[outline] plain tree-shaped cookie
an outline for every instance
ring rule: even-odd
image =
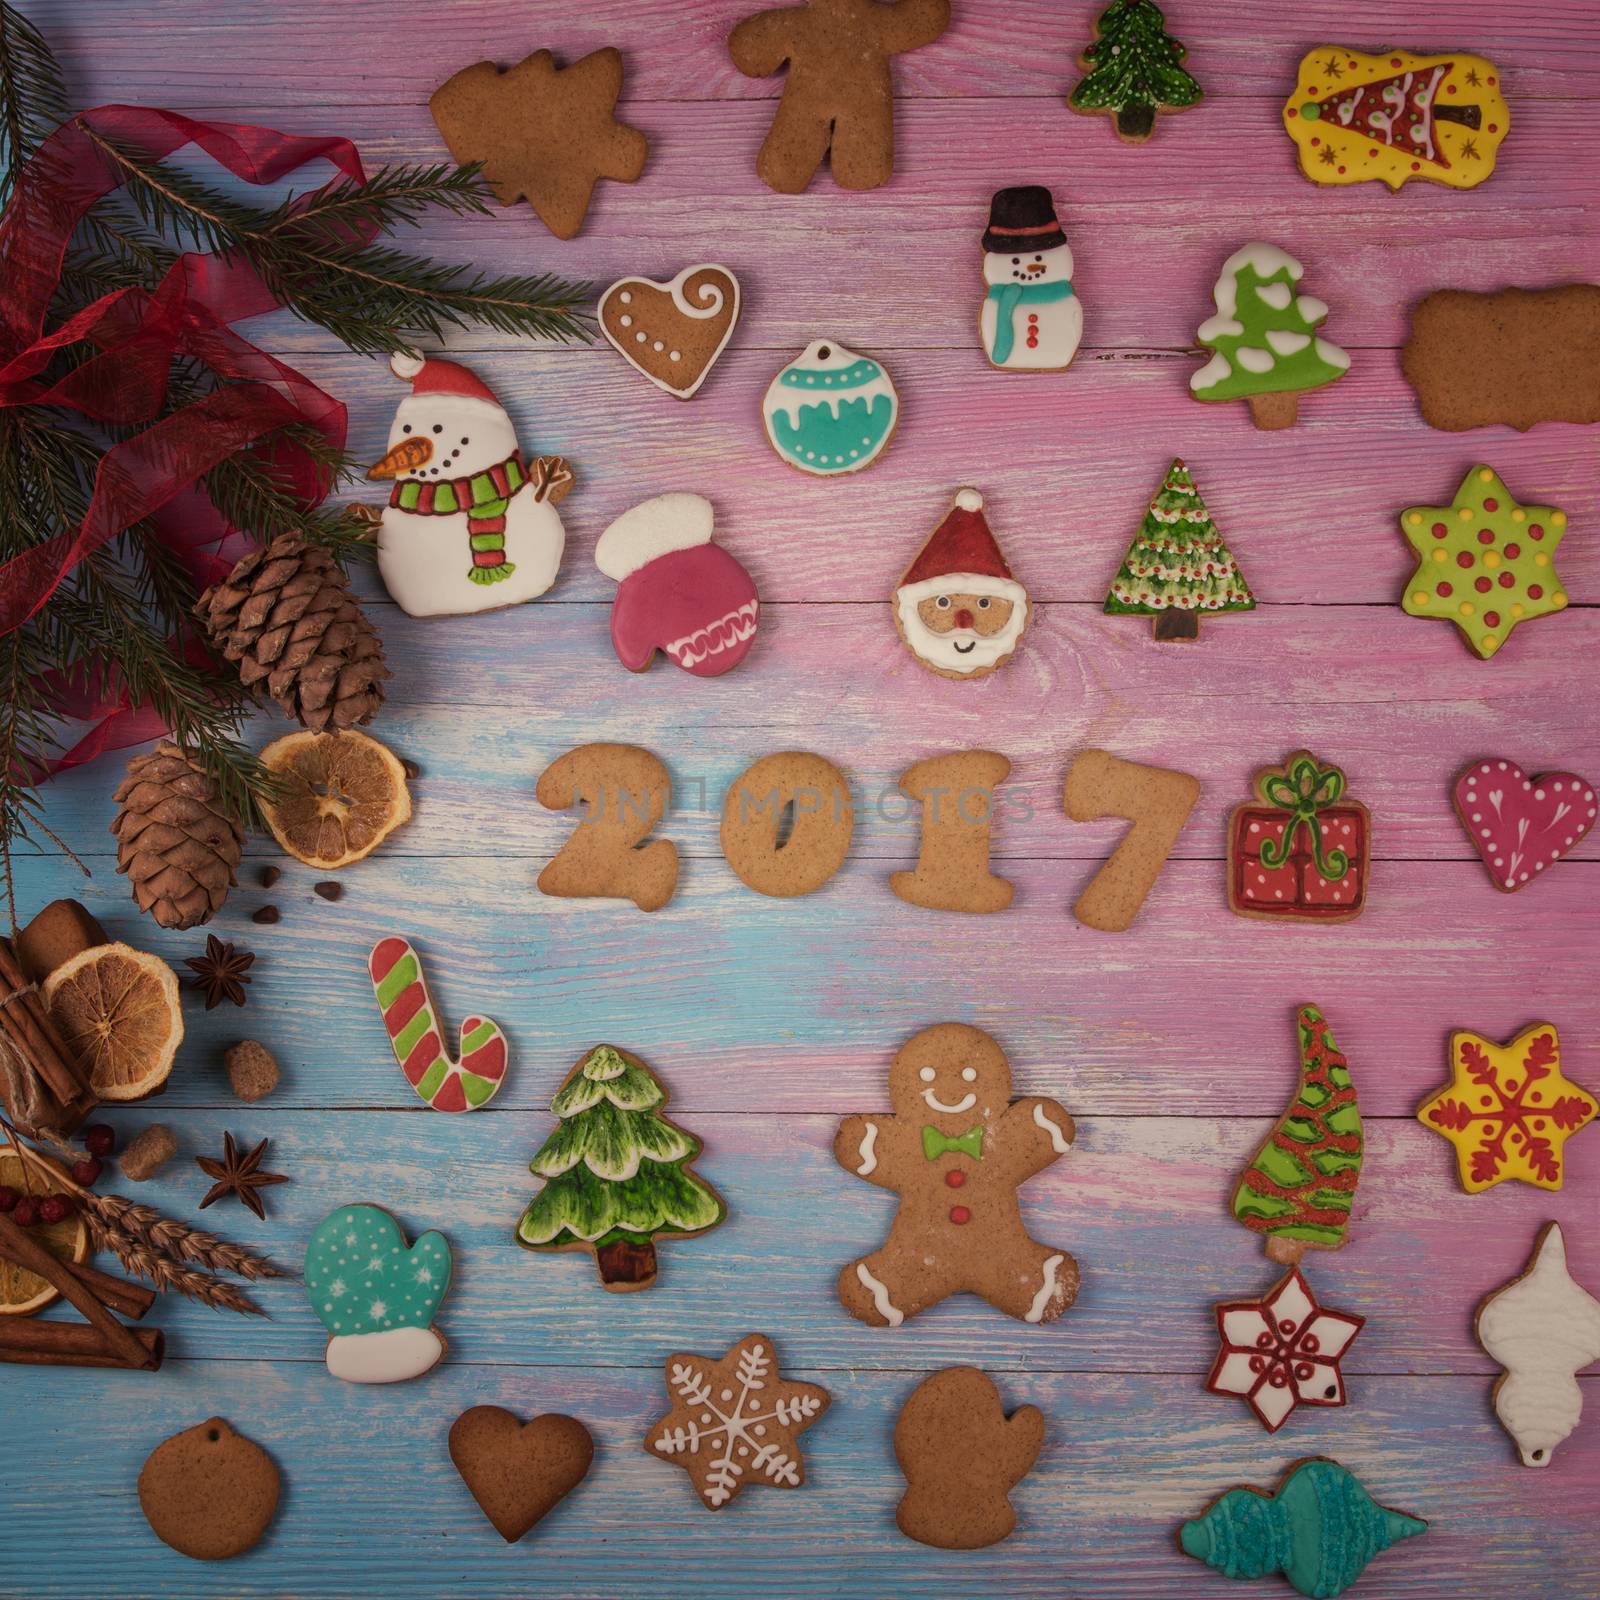
[[[977,1028],[951,1022],[924,1029],[901,1048],[889,1071],[891,1115],[854,1115],[842,1121],[834,1142],[835,1158],[855,1175],[900,1194],[900,1206],[884,1247],[842,1268],[837,1285],[841,1302],[850,1314],[873,1325],[893,1327],[957,1292],[974,1292],[1010,1316],[1033,1323],[1054,1321],[1076,1296],[1080,1276],[1073,1256],[1029,1237],[1021,1215],[1018,1187],[1071,1149],[1074,1121],[1056,1101],[1034,1096],[1011,1102],[1011,1067],[996,1040]]]
[[[890,57],[938,40],[949,24],[950,0],[811,0],[755,14],[734,27],[727,43],[739,71],[753,77],[771,76],[787,63],[788,73],[779,107],[757,159],[757,175],[776,192],[798,193],[806,188],[825,158],[830,159],[835,180],[843,189],[864,190],[881,186],[892,176],[894,151],[893,92]]]
[[[981,1549],[1007,1538],[1017,1522],[1008,1494],[1032,1468],[1043,1444],[1044,1418],[1035,1406],[1021,1406],[1008,1418],[995,1383],[978,1368],[950,1368],[932,1374],[907,1398],[894,1428],[894,1449],[909,1486],[897,1509],[896,1523],[905,1535],[926,1545],[949,1549]]]

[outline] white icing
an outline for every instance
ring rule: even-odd
[[[890,1327],[898,1327],[904,1322],[904,1315],[890,1300],[886,1286],[872,1275],[864,1263],[858,1263],[856,1270],[858,1279],[871,1293],[875,1309]]]
[[[757,629],[759,617],[759,599],[752,599],[692,633],[666,642],[661,648],[680,666],[690,669],[710,656],[752,637]]]
[[[1052,1118],[1047,1115],[1042,1105],[1036,1104],[1033,1109],[1033,1120],[1036,1125],[1047,1133],[1053,1148],[1057,1154],[1067,1154],[1072,1150],[1072,1144]]]
[[[814,340],[800,356],[773,379],[763,398],[763,420],[769,440],[784,459],[800,469],[821,476],[836,476],[861,470],[872,463],[886,447],[898,421],[898,394],[882,364],[876,376],[844,391],[820,386],[820,380],[831,372],[849,367],[866,358],[831,339]],[[890,424],[880,438],[862,437],[858,458],[843,462],[830,460],[811,463],[794,456],[779,447],[773,422],[782,415],[793,429],[799,429],[801,408],[826,407],[836,419],[840,414],[839,403],[842,399],[865,403],[869,411],[881,395],[890,400]],[[819,387],[783,383],[785,373],[815,374]]]
[[[973,512],[980,510],[984,503],[982,493],[972,488],[963,488],[956,493],[955,500],[956,506],[966,511]]]
[[[1311,343],[1311,335],[1284,330],[1273,329],[1266,332],[1265,336],[1268,344],[1275,353],[1281,356],[1293,355]]]
[[[1256,374],[1264,374],[1272,370],[1275,363],[1275,358],[1271,351],[1249,346],[1239,346],[1234,353],[1234,359],[1241,368]]]
[[[685,401],[696,394],[725,348],[739,319],[741,308],[741,294],[738,280],[730,270],[716,263],[700,263],[684,268],[668,283],[651,283],[669,294],[674,308],[681,315],[697,320],[709,319],[722,313],[725,303],[731,300],[731,314],[721,338],[700,369],[687,383],[662,378],[637,367],[653,384]],[[729,286],[727,293],[714,281],[697,285],[695,303],[691,302],[685,290],[686,282],[695,274],[709,271],[724,274]],[[602,313],[606,302],[614,293],[622,304],[632,304],[633,294],[622,286],[632,280],[622,279],[611,285],[600,298]],[[603,315],[599,320],[601,333],[627,358],[630,353],[608,333]],[[632,327],[633,317],[625,315],[619,319],[623,327]],[[669,354],[669,360],[678,361],[682,352],[674,351]],[[665,347],[658,340],[653,347],[659,351]]]
[[[1247,266],[1252,267],[1258,278],[1266,280],[1281,272],[1286,272],[1291,282],[1299,282],[1304,270],[1301,263],[1277,246],[1259,242],[1252,242],[1242,247],[1226,260],[1214,287],[1214,299],[1219,313],[1230,318],[1237,316],[1237,275]]]
[[[1583,1396],[1575,1374],[1600,1358],[1600,1303],[1572,1279],[1567,1266],[1564,1239],[1559,1225],[1549,1225],[1524,1274],[1484,1300],[1477,1314],[1477,1335],[1485,1351],[1506,1370],[1492,1393],[1496,1413],[1515,1443],[1524,1466],[1547,1467],[1555,1448],[1579,1425]]]
[[[1341,348],[1318,336],[1315,340],[1316,353],[1322,361],[1341,370],[1347,369],[1350,365],[1351,359],[1348,353]]]
[[[938,1098],[933,1088],[923,1091],[922,1097],[927,1105],[936,1112],[951,1115],[960,1114],[972,1108],[978,1101],[975,1093],[969,1092],[960,1100],[952,1104],[943,1102]]]
[[[1265,304],[1280,311],[1288,308],[1292,295],[1290,284],[1279,282],[1257,286],[1256,294]]]
[[[1023,1319],[1031,1323],[1040,1323],[1051,1300],[1057,1292],[1056,1273],[1064,1257],[1060,1253],[1046,1258],[1043,1270],[1043,1281]]]
[[[326,1365],[333,1376],[352,1383],[390,1383],[405,1380],[426,1373],[443,1358],[444,1342],[433,1328],[397,1327],[379,1332],[355,1335],[339,1335],[330,1339],[326,1351]]]
[[[601,534],[594,552],[595,564],[603,574],[619,583],[663,555],[711,543],[714,527],[714,513],[710,502],[700,495],[674,491],[648,499],[620,515]]]
[[[903,585],[896,591],[895,602],[901,629],[910,648],[921,658],[945,670],[966,673],[993,666],[1014,652],[1027,624],[1029,609],[1025,588],[1016,581],[976,574],[950,573]],[[1009,600],[1014,607],[1006,625],[996,633],[984,636],[972,629],[956,628],[939,634],[924,624],[917,607],[926,599],[956,592]]]
[[[466,512],[429,516],[385,506],[378,538],[378,566],[386,589],[403,610],[414,617],[465,614],[524,603],[546,592],[555,581],[565,547],[564,525],[553,503],[537,499],[530,483],[512,497],[506,509],[505,557],[516,568],[507,580],[482,585],[468,580],[474,565]],[[510,417],[496,402],[474,396],[423,392],[409,395],[399,403],[388,437],[388,453],[406,441],[427,443],[428,457],[398,475],[394,481],[430,484],[467,478],[505,462],[519,447]],[[423,362],[403,354],[391,359],[396,374],[415,377]]]
[[[878,1162],[875,1152],[875,1145],[879,1131],[876,1125],[868,1121],[857,1151],[861,1161],[856,1170],[860,1176],[868,1176],[877,1169]]]
[[[1243,324],[1231,316],[1214,315],[1201,324],[1197,332],[1198,338],[1205,343],[1227,337],[1241,336],[1245,330]]]
[[[1321,322],[1328,315],[1329,309],[1325,302],[1313,296],[1301,295],[1296,298],[1296,310],[1305,323],[1313,326]]]
[[[985,354],[1002,370],[1062,370],[1072,362],[1081,342],[1084,309],[1076,293],[1059,300],[1040,303],[1019,302],[1012,314],[1013,346],[1003,364],[994,362],[995,342],[999,329],[999,302],[986,297],[980,311],[980,334]],[[986,286],[1011,283],[1048,284],[1071,281],[1074,265],[1070,247],[1063,245],[1045,251],[985,252],[982,272]],[[1036,272],[1027,270],[1034,265],[1043,269]],[[1029,346],[1030,331],[1035,342]]]
[[[1220,351],[1215,351],[1206,365],[1191,375],[1190,382],[1191,390],[1197,393],[1221,383],[1231,375],[1232,369],[1227,357]]]

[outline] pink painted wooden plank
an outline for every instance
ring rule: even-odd
[[[844,483],[811,479],[787,466],[767,444],[758,416],[762,393],[788,354],[730,350],[699,397],[686,405],[652,388],[609,348],[467,356],[513,413],[527,449],[567,455],[579,481],[561,509],[568,531],[567,560],[553,599],[610,599],[615,589],[592,565],[593,542],[610,520],[638,501],[669,489],[695,489],[715,502],[720,539],[750,567],[765,601],[883,601],[959,486],[983,489],[994,533],[1035,599],[1099,603],[1172,456],[1182,454],[1261,601],[1393,607],[1415,563],[1398,526],[1399,510],[1414,503],[1449,503],[1465,471],[1478,459],[1493,463],[1522,500],[1562,505],[1571,520],[1556,566],[1579,606],[1600,596],[1600,486],[1590,465],[1595,430],[1548,423],[1521,437],[1502,427],[1444,436],[1423,425],[1390,350],[1361,351],[1348,379],[1303,401],[1301,424],[1278,435],[1255,431],[1242,406],[1196,403],[1186,387],[1194,358],[1086,361],[1063,374],[1029,378],[992,372],[972,350],[883,352],[902,394],[902,422],[882,460]],[[1580,624],[1576,613],[1524,626],[1500,660],[1480,664],[1440,625],[1395,614],[1390,645],[1437,663],[1450,682],[1493,693],[1520,658]],[[290,358],[352,407],[351,448],[357,460],[377,460],[404,386],[376,361],[317,355]],[[1237,650],[1260,619],[1232,617],[1204,626],[1201,660]],[[445,654],[462,629],[443,622],[422,630],[419,647]],[[1305,635],[1318,638],[1349,610],[1304,613]],[[1135,649],[1141,625],[1125,618],[1108,637]],[[382,493],[358,482],[348,496],[381,504]],[[523,625],[515,617],[490,624],[504,640]],[[807,651],[805,672],[828,671],[821,652]]]
[[[184,1060],[164,1095],[167,1106],[227,1104],[220,1054],[261,1015],[288,1074],[274,1105],[413,1108],[414,1098],[394,1064],[365,972],[365,954],[383,933],[407,934],[424,953],[446,1018],[486,1011],[511,1034],[513,1067],[497,1106],[543,1110],[555,1075],[596,1039],[626,1042],[661,1067],[685,1111],[844,1112],[878,1103],[887,1060],[902,1039],[935,1020],[969,1020],[1002,1038],[1022,1079],[1048,1086],[1084,1115],[1277,1115],[1294,1078],[1293,1007],[1320,1004],[1357,1069],[1368,1114],[1407,1118],[1444,1079],[1448,1032],[1464,1026],[1505,1040],[1537,1019],[1560,1028],[1571,1077],[1600,1095],[1600,993],[1591,980],[1595,865],[1577,862],[1531,891],[1501,897],[1474,863],[1379,863],[1370,910],[1341,928],[1278,927],[1227,912],[1219,862],[1172,862],[1130,934],[1100,935],[1077,925],[1067,910],[1094,868],[1082,860],[1006,864],[1019,886],[1019,906],[986,922],[906,906],[886,886],[891,862],[852,862],[819,894],[786,903],[754,896],[720,861],[686,862],[677,899],[649,917],[622,903],[552,900],[534,888],[541,859],[518,855],[532,804],[460,818],[494,854],[445,861],[377,855],[346,877],[346,896],[333,906],[311,894],[319,872],[294,866],[269,893],[254,885],[254,859],[217,930],[259,953],[247,1014],[189,1008]],[[101,862],[87,885],[65,861],[21,860],[17,891],[24,906],[78,893],[115,933],[178,962],[204,945],[200,933],[166,934],[137,918],[121,884]],[[249,924],[249,913],[269,901],[284,913],[276,930]],[[1600,1128],[1589,1134],[1585,1170],[1600,1175]],[[440,805],[424,784],[420,808]]]
[[[764,8],[760,0],[680,0],[651,10],[628,0],[591,0],[559,18],[541,17],[520,0],[481,0],[453,6],[447,48],[437,27],[438,9],[422,0],[344,0],[334,20],[316,0],[276,0],[269,13],[222,10],[201,0],[169,0],[158,13],[131,12],[113,0],[33,0],[29,10],[41,26],[64,33],[64,58],[97,92],[159,97],[237,96],[240,35],[247,31],[249,64],[288,105],[423,100],[454,68],[484,57],[508,64],[536,48],[551,47],[567,59],[608,44],[624,49],[628,65],[625,106],[652,101],[775,96],[778,79],[747,79],[732,66],[723,41],[738,19]],[[1530,0],[1502,0],[1490,18],[1438,0],[1408,7],[1403,27],[1357,28],[1339,0],[1308,0],[1289,13],[1269,0],[1241,0],[1226,7],[1176,0],[1166,8],[1170,28],[1189,46],[1188,64],[1214,102],[1286,95],[1300,54],[1326,40],[1372,50],[1392,44],[1488,53],[1504,68],[1513,96],[1595,94],[1600,52],[1579,8],[1566,13]],[[1046,0],[957,0],[951,27],[938,43],[897,59],[896,90],[904,98],[992,95],[1062,98],[1079,75],[1074,60],[1089,38],[1100,5]],[[1205,139],[1197,110],[1178,129],[1162,129],[1161,145]],[[351,61],[373,43],[381,47],[381,68],[351,72]],[[175,56],[169,45],[175,27],[193,44]],[[1213,104],[1205,114],[1220,119],[1228,113]]]
[[[903,159],[891,185],[865,196],[839,190],[825,177],[803,196],[776,196],[757,181],[752,167],[771,109],[752,102],[661,103],[639,117],[656,142],[657,158],[638,184],[600,184],[583,234],[557,242],[524,204],[489,218],[429,219],[428,252],[507,271],[555,270],[603,283],[628,271],[669,275],[688,262],[718,258],[742,277],[748,302],[736,346],[795,350],[822,331],[881,351],[939,345],[971,353],[967,372],[1026,394],[1070,387],[1080,376],[991,374],[976,345],[980,240],[994,189],[1027,180],[1051,183],[1071,243],[1088,348],[1178,351],[1191,346],[1222,261],[1241,243],[1264,233],[1306,263],[1306,288],[1332,307],[1323,333],[1353,351],[1403,341],[1411,303],[1432,288],[1552,284],[1593,275],[1595,177],[1570,159],[1591,133],[1592,113],[1575,100],[1529,103],[1490,181],[1470,192],[1416,184],[1393,196],[1380,184],[1327,192],[1300,178],[1274,103],[1251,100],[1227,107],[1226,160],[1210,137],[1164,150],[1123,146],[1089,119],[1028,102],[940,100],[907,103],[901,114]],[[445,152],[423,104],[283,108],[277,100],[227,100],[229,119],[262,120],[293,132],[346,132],[371,163],[442,160]],[[331,348],[325,332],[303,328],[285,335],[283,347]],[[634,377],[644,396],[669,414],[686,408]]]

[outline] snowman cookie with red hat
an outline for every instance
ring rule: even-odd
[[[752,646],[760,615],[756,587],[741,563],[712,541],[714,514],[710,503],[699,494],[676,492],[659,495],[630,509],[608,526],[597,542],[594,559],[600,571],[619,585],[611,616],[611,638],[619,661],[632,672],[646,671],[659,648],[679,667],[698,676],[717,676],[739,665]]]
[[[904,574],[892,600],[897,629],[921,666],[952,679],[979,678],[994,671],[1013,655],[1028,622],[1030,607],[1025,588],[1014,578],[985,519],[983,496],[974,488],[959,489],[946,514]]]
[[[402,352],[391,357],[392,370],[413,388],[396,410],[385,455],[367,471],[371,480],[393,480],[390,498],[381,515],[377,561],[387,591],[412,616],[459,615],[517,605],[544,594],[556,580],[564,548],[564,528],[556,506],[574,482],[571,470],[560,456],[524,460],[511,420],[488,386],[467,368],[448,360]]]

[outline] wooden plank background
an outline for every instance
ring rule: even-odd
[[[1043,0],[960,0],[948,35],[900,64],[897,176],[884,191],[774,196],[752,174],[778,83],[737,75],[720,41],[753,0],[452,1],[30,0],[83,105],[121,99],[357,139],[369,163],[440,156],[425,97],[460,64],[619,44],[628,60],[623,113],[652,139],[644,180],[601,187],[583,235],[559,244],[526,211],[430,227],[416,242],[438,256],[595,279],[717,258],[740,273],[747,307],[732,348],[691,406],[649,388],[610,351],[454,340],[512,409],[528,447],[574,460],[566,570],[547,601],[487,618],[415,622],[374,596],[396,677],[375,732],[422,765],[414,820],[324,903],[294,863],[268,896],[258,840],[216,930],[260,953],[247,1010],[186,1008],[190,1034],[166,1095],[115,1117],[125,1137],[157,1118],[179,1130],[183,1154],[145,1194],[189,1216],[223,1130],[274,1140],[270,1221],[213,1212],[223,1230],[298,1266],[308,1233],[332,1206],[365,1198],[452,1236],[458,1276],[440,1314],[451,1354],[433,1375],[380,1392],[339,1384],[321,1366],[323,1334],[294,1282],[265,1288],[266,1324],[163,1302],[172,1355],[161,1376],[0,1368],[0,1431],[26,1441],[0,1468],[0,1594],[697,1596],[1195,1597],[1243,1593],[1173,1548],[1173,1527],[1233,1482],[1271,1483],[1299,1455],[1332,1453],[1433,1529],[1381,1560],[1357,1594],[1567,1599],[1599,1592],[1600,1375],[1583,1379],[1590,1414],[1544,1472],[1522,1470],[1487,1403],[1494,1368],[1471,1336],[1474,1303],[1521,1268],[1540,1222],[1562,1220],[1577,1277],[1600,1288],[1600,1132],[1580,1135],[1563,1192],[1458,1190],[1450,1147],[1412,1121],[1458,1025],[1504,1037],[1536,1018],[1557,1023],[1573,1078],[1600,1087],[1595,959],[1600,840],[1522,895],[1497,894],[1450,814],[1451,776],[1481,753],[1595,771],[1600,493],[1593,433],[1563,425],[1451,437],[1424,428],[1395,361],[1409,305],[1434,286],[1545,285],[1594,274],[1600,34],[1586,0],[1430,0],[1351,32],[1347,4],[1171,5],[1208,99],[1136,150],[1061,105],[1096,6]],[[1009,1049],[1019,1089],[1057,1095],[1080,1121],[1077,1150],[1027,1189],[1029,1221],[1077,1255],[1086,1281],[1075,1309],[1043,1330],[955,1301],[893,1334],[856,1325],[833,1298],[837,1265],[881,1239],[894,1203],[832,1164],[836,1117],[883,1106],[886,1063],[910,1031],[948,1017],[988,1027]],[[1237,1402],[1204,1395],[1213,1301],[1266,1288],[1274,1271],[1225,1211],[1230,1184],[1293,1086],[1293,1006],[1320,1003],[1354,1064],[1370,1142],[1349,1248],[1309,1267],[1327,1303],[1364,1314],[1345,1410],[1300,1412],[1273,1438]],[[662,1281],[643,1296],[605,1296],[585,1257],[530,1257],[511,1242],[551,1094],[573,1058],[601,1038],[634,1047],[662,1073],[732,1214],[714,1235],[664,1246]],[[1305,48],[1472,47],[1502,66],[1515,126],[1480,190],[1316,190],[1299,177],[1277,113]],[[627,505],[673,487],[705,492],[765,601],[758,647],[730,679],[626,674],[611,655],[593,539]],[[1410,567],[1395,509],[1444,498],[1481,457],[1524,499],[1557,502],[1572,516],[1559,566],[1575,604],[1520,631],[1492,664],[1392,604]],[[661,1407],[660,1360],[762,1328],[836,1403],[806,1441],[806,1489],[752,1493],[714,1518],[637,1441]],[[1303,743],[1343,765],[1376,819],[1372,909],[1351,926],[1295,931],[1232,918],[1223,903],[1223,822],[1256,767]],[[891,1423],[921,1373],[961,1361],[1048,1415],[1046,1452],[1017,1493],[1018,1533],[985,1553],[940,1554],[898,1536]],[[1298,254],[1355,368],[1278,436],[1187,398],[1188,350],[1222,258],[1254,236]],[[533,802],[533,779],[564,748],[602,738],[644,743],[672,765],[679,801],[664,830],[687,858],[679,898],[662,913],[541,899],[532,884],[570,825]],[[1041,608],[1017,660],[989,681],[952,685],[915,667],[891,627],[888,594],[955,487],[983,487],[998,537]],[[819,895],[779,904],[744,890],[719,858],[715,815],[726,781],[764,752],[812,747],[846,768],[865,802],[849,863]],[[1051,183],[1076,257],[1086,347],[1066,375],[995,375],[976,346],[979,238],[993,188]],[[1098,609],[1111,574],[1171,455],[1184,454],[1263,604],[1180,649]],[[1065,910],[1118,831],[1066,822],[1058,791],[1070,755],[1090,743],[1196,772],[1206,793],[1138,926],[1122,937],[1081,929]],[[883,881],[916,852],[892,777],[920,756],[982,744],[1016,763],[995,851],[1018,904],[984,922],[904,906]],[[132,1486],[155,1442],[216,1412],[272,1450],[287,1484],[277,1526],[255,1553],[220,1568],[188,1563],[152,1538]],[[902,429],[882,463],[848,483],[807,482],[767,449],[756,412],[771,373],[821,334],[882,356],[902,392]],[[363,972],[365,949],[390,930],[418,941],[451,1024],[480,1007],[512,1035],[512,1079],[490,1109],[456,1120],[426,1112],[394,1069]],[[502,1546],[447,1462],[448,1422],[481,1401],[581,1415],[600,1441],[589,1481],[522,1546]],[[95,875],[50,855],[18,864],[22,901],[79,892],[114,932],[178,960],[204,945],[136,917],[109,849],[115,757],[54,784],[48,818]],[[379,454],[400,388],[385,370],[281,315],[251,331],[350,404],[355,453]],[[278,1094],[251,1108],[228,1095],[220,1051],[243,1034],[269,1042],[286,1068]],[[248,921],[269,897],[285,914],[276,928]]]

